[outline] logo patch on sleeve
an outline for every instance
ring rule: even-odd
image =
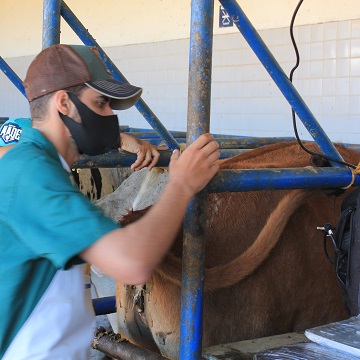
[[[22,129],[18,124],[10,122],[6,124],[1,128],[0,137],[6,145],[14,143],[17,143],[19,140],[21,135]]]

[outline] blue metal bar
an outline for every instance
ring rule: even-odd
[[[294,138],[257,138],[246,137],[240,138],[229,138],[215,137],[215,138],[219,145],[221,149],[252,149],[258,147],[277,143],[282,142],[286,142],[295,141]],[[142,133],[132,133],[132,135],[137,137],[137,138],[145,140],[152,143],[152,140],[156,140],[158,143],[161,139],[157,135]],[[177,137],[176,139],[179,144],[183,143],[186,141],[184,137]]]
[[[137,158],[136,154],[129,153],[125,151],[113,152],[102,155],[96,156],[87,156],[83,155],[73,166],[73,168],[99,168],[130,167],[134,163]],[[157,163],[157,167],[167,167],[169,164],[172,151],[168,150],[159,150],[160,157]],[[220,159],[223,159],[238,155],[249,150],[245,149],[219,149],[220,155]],[[159,142],[154,140],[148,139],[148,142],[153,145],[158,145]],[[0,119],[0,126],[1,124],[1,117]]]
[[[94,156],[87,156],[83,155],[76,163],[71,166],[74,168],[112,168],[122,166],[126,167],[130,167],[137,159],[137,155],[135,154],[124,151],[119,151],[115,150],[108,153],[102,155]],[[170,151],[161,151],[161,155],[157,164],[158,167],[164,166],[168,166],[172,152]]]
[[[109,314],[114,313],[116,313],[116,296],[107,296],[109,297],[105,297],[92,299],[92,302],[94,310],[96,316]]]
[[[307,168],[271,169],[220,170],[210,182],[206,188],[207,192],[221,192],[228,191],[232,192],[289,189],[312,188],[341,188],[347,186],[352,180],[351,170],[342,168],[328,168],[306,167]],[[136,159],[136,155],[125,151],[113,151],[106,154],[97,156],[82,156],[80,160],[73,165],[73,168],[112,168],[122,166],[131,166]],[[221,158],[226,158],[237,155],[247,150],[235,149],[219,149]],[[157,166],[168,166],[172,152],[170,151],[160,151],[160,158]],[[360,182],[360,176],[356,176],[354,184],[359,186]]]
[[[154,131],[147,131],[149,132],[141,131],[125,131],[128,133],[132,133],[130,134],[139,138],[159,138],[161,139],[158,133]],[[186,134],[185,132],[179,133],[175,133],[171,132],[171,134],[175,139],[182,138],[186,138]]]
[[[43,29],[42,44],[42,48],[44,49],[52,45],[60,43],[60,12],[61,4],[62,0],[43,0]]]
[[[276,137],[272,138],[256,137],[229,138],[224,138],[218,137],[216,139],[221,149],[249,149],[277,143],[282,142],[286,142],[295,141],[295,138],[287,137]]]
[[[180,345],[179,356],[181,360],[190,359],[196,360],[201,358],[202,348],[202,324],[203,306],[204,276],[206,205],[206,192],[202,191],[192,199],[185,215],[184,226],[183,265],[181,300],[180,339]],[[193,0],[191,6],[191,23],[190,44],[188,104],[187,145],[191,143],[204,132],[209,132],[210,112],[212,57],[213,19],[214,6],[213,0]]]
[[[231,157],[236,156],[249,150],[247,149],[219,149],[220,157],[220,159],[230,158]]]
[[[304,168],[280,169],[263,169],[229,170],[222,170],[217,173],[205,189],[209,192],[239,192],[250,191],[273,190],[296,189],[329,189],[342,188],[348,186],[352,181],[352,175],[351,170],[343,168],[337,168],[331,167],[325,168],[308,167]],[[358,174],[355,178],[354,185],[360,185],[360,177]]]
[[[22,81],[17,75],[10,67],[1,56],[0,59],[0,68],[3,72],[9,79],[26,98],[26,94],[24,86]]]
[[[87,30],[76,17],[64,2],[62,2],[61,11],[61,15],[64,19],[85,45],[97,47],[99,53],[107,67],[114,77],[116,79],[124,82],[128,82],[124,76],[115,65]],[[139,112],[143,115],[145,119],[155,131],[157,131],[168,147],[172,149],[179,149],[179,146],[177,142],[143,100],[140,98],[138,102],[135,105]]]
[[[250,46],[281,91],[302,122],[324,154],[337,160],[343,161],[341,156],[323,130],[293,85],[263,41],[242,10],[235,0],[219,0],[222,5],[233,19],[234,22]],[[332,162],[333,167],[344,167],[342,165]]]
[[[201,358],[202,340],[203,292],[204,294],[204,273],[205,251],[205,235],[206,213],[206,192],[202,191],[192,199],[187,209],[184,220],[183,258],[182,267],[181,308],[180,327],[180,347],[179,360],[193,359],[196,360]]]

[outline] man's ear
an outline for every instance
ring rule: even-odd
[[[71,102],[67,92],[64,90],[58,90],[54,95],[54,99],[56,106],[57,110],[61,113],[65,115],[67,115],[70,113],[70,109],[72,105],[72,102]]]

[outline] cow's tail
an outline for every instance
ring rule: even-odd
[[[276,245],[289,219],[302,203],[309,197],[314,195],[315,191],[309,190],[294,190],[283,197],[275,209],[271,214],[254,243],[243,253],[229,263],[205,269],[205,291],[210,291],[219,289],[229,287],[239,282],[248,276],[259,267],[262,262],[267,258],[270,252]],[[155,271],[158,275],[180,286],[181,284],[181,259],[170,253],[161,266]]]

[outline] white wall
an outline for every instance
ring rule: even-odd
[[[300,54],[300,65],[294,75],[294,85],[316,118],[332,140],[348,143],[360,143],[360,137],[360,46],[360,20],[354,20],[296,27],[295,34]],[[211,118],[211,132],[216,133],[256,136],[293,136],[291,108],[267,73],[239,33],[214,36],[212,83]],[[142,84],[144,91],[143,98],[169,130],[186,130],[188,63],[188,42],[183,39],[152,44],[144,44],[140,46],[128,46],[109,49],[108,53],[132,82]],[[283,28],[259,31],[262,37],[287,75],[295,63],[295,57],[288,33],[288,29]],[[146,123],[134,108],[120,114],[121,121],[135,127],[147,127]],[[299,134],[304,139],[312,139],[299,120]],[[145,60],[142,54],[147,54]]]
[[[190,29],[190,0],[101,0],[67,0],[66,3],[84,25],[97,40],[102,47],[119,46],[188,38]],[[41,51],[42,21],[42,0],[0,0],[0,55],[4,58],[19,56],[33,55]],[[296,25],[312,24],[354,19],[360,18],[360,8],[358,0],[332,0],[306,0],[301,7],[296,21]],[[291,16],[299,0],[240,0],[239,3],[257,30],[285,27],[289,26]],[[78,42],[77,38],[63,21],[61,37],[61,42],[68,43]],[[215,19],[214,34],[237,32],[237,28],[220,29]],[[220,2],[214,1],[216,19]]]

